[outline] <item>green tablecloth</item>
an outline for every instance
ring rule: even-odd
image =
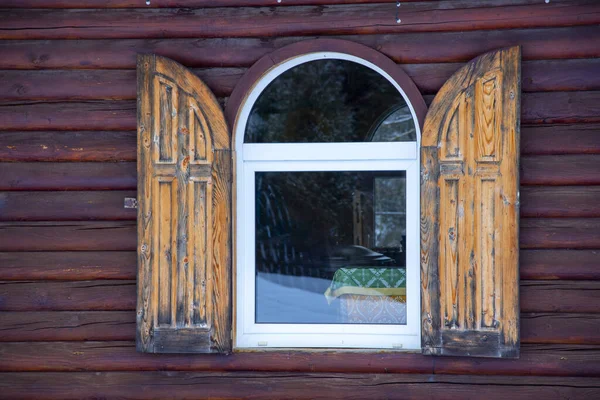
[[[330,303],[336,298],[345,294],[376,296],[406,296],[406,268],[376,267],[345,267],[337,270],[335,273],[330,286],[325,293],[328,303]]]

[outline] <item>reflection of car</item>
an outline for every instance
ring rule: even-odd
[[[394,260],[391,258],[359,245],[348,245],[346,246],[339,246],[333,249],[328,259],[330,267],[334,268],[345,267],[374,266],[384,266],[393,264]]]

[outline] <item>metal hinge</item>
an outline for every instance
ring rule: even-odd
[[[138,202],[136,198],[125,198],[124,201],[124,208],[132,208],[137,209],[138,207]]]

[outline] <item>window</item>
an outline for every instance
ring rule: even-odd
[[[373,63],[352,55],[334,52],[314,52],[284,61],[264,74],[250,92],[241,108],[236,125],[237,195],[236,347],[414,348],[420,348],[419,225],[419,167],[418,148],[419,126],[412,107],[399,84],[388,74]]]

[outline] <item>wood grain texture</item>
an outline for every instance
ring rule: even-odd
[[[141,55],[138,60],[138,224],[138,255],[137,346],[140,351],[155,353],[225,353],[231,350],[231,213],[232,155],[230,149],[230,137],[223,113],[216,99],[206,84],[182,66],[168,59],[151,55]]]
[[[589,378],[497,377],[477,377],[442,375],[403,375],[381,374],[373,375],[343,374],[284,374],[247,373],[243,374],[225,373],[154,372],[150,373],[118,372],[90,373],[81,372],[73,374],[55,373],[5,373],[0,376],[1,398],[26,399],[34,386],[41,394],[38,399],[65,399],[125,397],[135,399],[159,398],[164,399],[208,397],[214,399],[237,398],[243,399],[288,398],[291,392],[296,399],[333,398],[341,397],[351,399],[378,398],[396,398],[399,392],[407,399],[437,398],[470,400],[482,397],[492,400],[509,398],[519,400],[542,396],[546,399],[583,398],[594,398],[600,396],[600,389],[597,380]]]
[[[526,186],[520,188],[520,217],[600,217],[600,186],[571,186],[537,187]]]
[[[568,3],[553,3],[542,5],[535,0],[495,0],[494,5],[473,1],[460,1],[412,3],[398,9],[398,16],[404,23],[396,23],[396,7],[390,4],[341,5],[274,8],[248,8],[244,7],[193,9],[109,9],[99,13],[94,10],[78,9],[67,10],[37,9],[26,10],[6,9],[0,11],[0,18],[5,22],[0,29],[0,39],[66,39],[191,37],[196,38],[366,34],[432,32],[576,26],[600,23],[599,5],[585,0],[573,0]]]
[[[105,68],[118,69],[135,69],[137,53],[152,53],[171,58],[189,67],[248,67],[268,53],[289,44],[316,37],[297,37],[259,38],[172,39],[140,40],[135,39],[113,40],[103,39],[79,41],[67,40],[20,40],[0,41],[0,69],[58,69],[62,68],[93,69]],[[521,45],[523,60],[598,58],[600,54],[596,39],[600,33],[600,27],[592,25],[578,27],[430,33],[414,33],[378,35],[352,35],[335,37],[360,43],[376,49],[398,63],[464,62],[485,52],[503,47]]]
[[[519,356],[518,231],[518,187],[520,79],[520,48],[514,47],[485,54],[470,62],[451,77],[436,96],[426,116],[421,145],[421,222],[422,350],[425,355],[456,355],[509,358]]]
[[[528,125],[522,126],[521,133],[521,154],[527,154],[545,155],[556,154],[600,154],[600,124],[545,124],[543,125]]]
[[[88,341],[84,342],[48,342],[0,343],[0,371],[38,372],[65,371],[229,371],[246,372],[286,372],[293,375],[300,372],[343,373],[398,373],[407,374],[426,373],[469,374],[474,377],[483,375],[544,376],[600,377],[600,367],[597,360],[600,352],[599,345],[533,344],[523,344],[521,358],[508,360],[486,358],[428,357],[415,353],[333,352],[290,351],[235,353],[227,356],[219,355],[206,356],[172,355],[153,356],[137,352],[133,341],[117,341],[107,342]]]
[[[521,250],[519,255],[520,265],[520,275],[521,279],[545,279],[588,280],[600,280],[600,251],[596,250]]]
[[[137,259],[134,251],[113,251],[89,252],[83,251],[71,252],[67,251],[45,252],[0,252],[0,280],[36,280],[41,281],[64,280],[76,281],[80,280],[111,279],[135,279],[137,271],[136,264]]]
[[[135,306],[135,280],[95,280],[93,281],[68,281],[64,282],[54,281],[5,281],[0,283],[0,311],[80,311],[133,310]],[[520,310],[524,312],[534,313],[572,313],[576,312],[589,313],[600,313],[600,302],[595,300],[600,299],[600,281],[573,281],[557,280],[543,281],[536,281],[522,281],[520,287],[522,302]]]
[[[600,218],[573,219],[569,218],[536,219],[532,218],[525,218],[520,220],[520,248],[525,249],[600,249]]]
[[[600,158],[594,155],[557,155],[549,156],[544,155],[540,156],[534,156],[522,157],[520,161],[520,169],[521,185],[596,185],[600,184],[600,174],[597,173],[600,169]]]
[[[0,342],[61,341],[109,341],[122,340],[131,341],[135,340],[135,311],[14,311],[12,312],[0,312],[0,329],[3,333],[0,337]],[[523,343],[544,344],[600,344],[600,314],[582,313],[521,313],[521,338]]]

